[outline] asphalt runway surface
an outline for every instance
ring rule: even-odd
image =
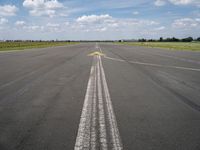
[[[200,52],[175,51],[162,49],[120,45],[109,43],[81,43],[81,44],[23,51],[9,52],[0,52],[0,150],[70,150],[95,149],[108,150],[112,149],[139,150],[200,150]]]

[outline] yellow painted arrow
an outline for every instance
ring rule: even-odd
[[[104,54],[98,51],[94,51],[96,52],[93,52],[87,55],[90,56],[96,56],[94,55],[100,56],[104,56]]]

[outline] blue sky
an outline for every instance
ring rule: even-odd
[[[65,40],[104,40],[150,38],[168,37],[172,37],[174,36],[180,38],[191,36],[195,38],[200,36],[200,0],[0,0],[0,40],[11,39],[17,39],[50,40],[54,39]]]

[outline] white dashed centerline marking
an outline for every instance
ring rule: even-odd
[[[93,64],[91,68],[90,75],[88,83],[84,102],[82,110],[78,132],[75,145],[74,150],[111,150],[109,149],[116,150],[121,150],[123,149],[119,132],[110,96],[106,80],[105,74],[102,63],[101,58],[99,55],[94,55],[93,62]]]

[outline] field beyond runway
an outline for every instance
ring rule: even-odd
[[[79,42],[67,42],[61,41],[63,42],[55,41],[31,41],[33,42],[29,41],[17,41],[19,42],[14,41],[11,41],[7,42],[0,42],[0,52],[3,51],[11,51],[24,50],[36,48],[42,48],[51,47],[60,46],[64,46],[72,44],[76,44]]]
[[[83,149],[102,149],[107,150],[111,149],[164,150],[200,150],[200,144],[200,54],[199,52],[185,51],[174,51],[155,48],[157,49],[108,43],[82,43],[80,44],[25,51],[8,52],[0,53],[0,150],[42,150],[46,149],[50,150]]]
[[[173,50],[178,50],[183,51],[181,50],[194,51],[200,51],[200,42],[122,42],[119,44],[123,44],[133,46],[141,46],[153,48],[161,48]]]

